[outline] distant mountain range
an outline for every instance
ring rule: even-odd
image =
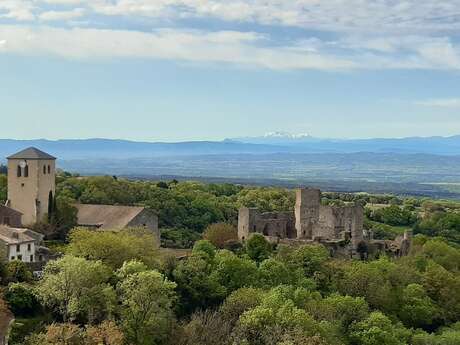
[[[328,139],[316,138],[306,135],[291,135],[286,133],[274,132],[261,137],[234,138],[221,141],[197,141],[170,143],[156,142],[137,142],[133,141],[104,139],[60,140],[55,141],[45,140],[22,140],[0,139],[0,159],[29,146],[34,146],[62,159],[77,159],[96,158],[113,159],[142,158],[168,156],[184,156],[234,154],[314,153],[356,153],[360,152],[377,153],[450,155],[460,155],[460,135],[449,137],[418,137],[395,139]]]
[[[245,181],[252,184],[265,184],[285,186],[308,185],[319,186],[328,190],[389,192],[398,194],[425,195],[439,197],[460,198],[460,136],[392,139],[365,139],[355,140],[315,138],[307,135],[287,135],[283,133],[270,133],[261,137],[228,139],[221,141],[199,141],[170,143],[99,139],[77,140],[0,140],[0,160],[4,162],[8,156],[27,147],[34,146],[57,157],[59,167],[68,171],[85,175],[114,175],[149,179],[170,178],[191,178],[210,181]]]
[[[351,153],[362,152],[385,153],[420,153],[446,155],[460,155],[460,135],[448,137],[419,137],[397,138],[350,139],[338,139],[316,138],[305,134],[295,135],[279,132],[269,133],[264,136],[258,137],[246,137],[230,139],[231,141],[262,145],[272,145],[288,147],[294,152],[313,153]]]

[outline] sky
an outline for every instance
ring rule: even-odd
[[[351,138],[460,135],[460,0],[232,0],[0,0],[0,137],[24,139],[41,138],[116,138],[153,141],[210,140],[264,135],[269,132],[303,133],[318,137]]]

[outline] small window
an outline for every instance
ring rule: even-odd
[[[47,170],[48,170],[48,174],[51,174],[51,169],[50,165],[48,165]]]
[[[23,257],[22,259],[22,255],[19,255],[17,256],[19,261],[22,261]]]
[[[24,169],[24,177],[28,177],[29,175],[29,168],[27,164]]]
[[[32,255],[30,255],[30,262],[34,262],[34,256]]]
[[[30,242],[27,246],[27,250],[30,251],[31,251],[31,246]]]
[[[11,256],[11,261],[14,261],[15,260],[15,256]]]
[[[43,169],[43,174],[46,174],[46,167],[44,164]]]
[[[18,164],[17,171],[17,177],[21,177],[22,175],[22,170],[20,166]]]
[[[20,244],[16,245],[16,252],[20,252],[20,245],[18,245]]]

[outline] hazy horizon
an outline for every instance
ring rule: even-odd
[[[215,142],[219,142],[227,140],[239,140],[243,141],[246,139],[273,138],[283,138],[297,140],[302,140],[301,135],[305,135],[304,138],[309,138],[323,140],[379,140],[392,139],[396,140],[401,139],[409,139],[418,138],[422,139],[437,138],[450,138],[460,136],[460,131],[458,134],[448,135],[411,136],[403,136],[397,137],[391,136],[383,137],[322,137],[301,133],[290,133],[284,132],[285,136],[270,136],[271,133],[266,133],[252,136],[238,137],[227,137],[211,139],[207,138],[184,139],[170,140],[142,139],[115,137],[80,137],[58,138],[33,138],[35,137],[27,138],[22,138],[2,137],[0,140],[31,141],[41,141],[41,140],[53,142],[62,141],[95,140],[104,140],[123,141],[134,142],[157,143],[171,143],[208,141]]]

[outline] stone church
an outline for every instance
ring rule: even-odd
[[[39,221],[43,220],[44,216],[50,212],[49,208],[55,195],[55,191],[56,165],[55,167],[56,158],[46,153],[35,148],[29,148],[8,157],[8,200],[6,206],[21,213],[22,213],[22,223],[28,225],[33,224]]]
[[[44,220],[49,213],[56,191],[56,158],[36,148],[31,147],[12,155],[8,157],[8,199],[5,206],[0,207],[0,225],[19,228],[31,225]],[[103,205],[85,205],[77,204],[78,218],[78,225],[98,230],[120,230],[127,227],[144,227],[152,231],[157,237],[159,242],[158,216],[153,211],[140,207]]]

